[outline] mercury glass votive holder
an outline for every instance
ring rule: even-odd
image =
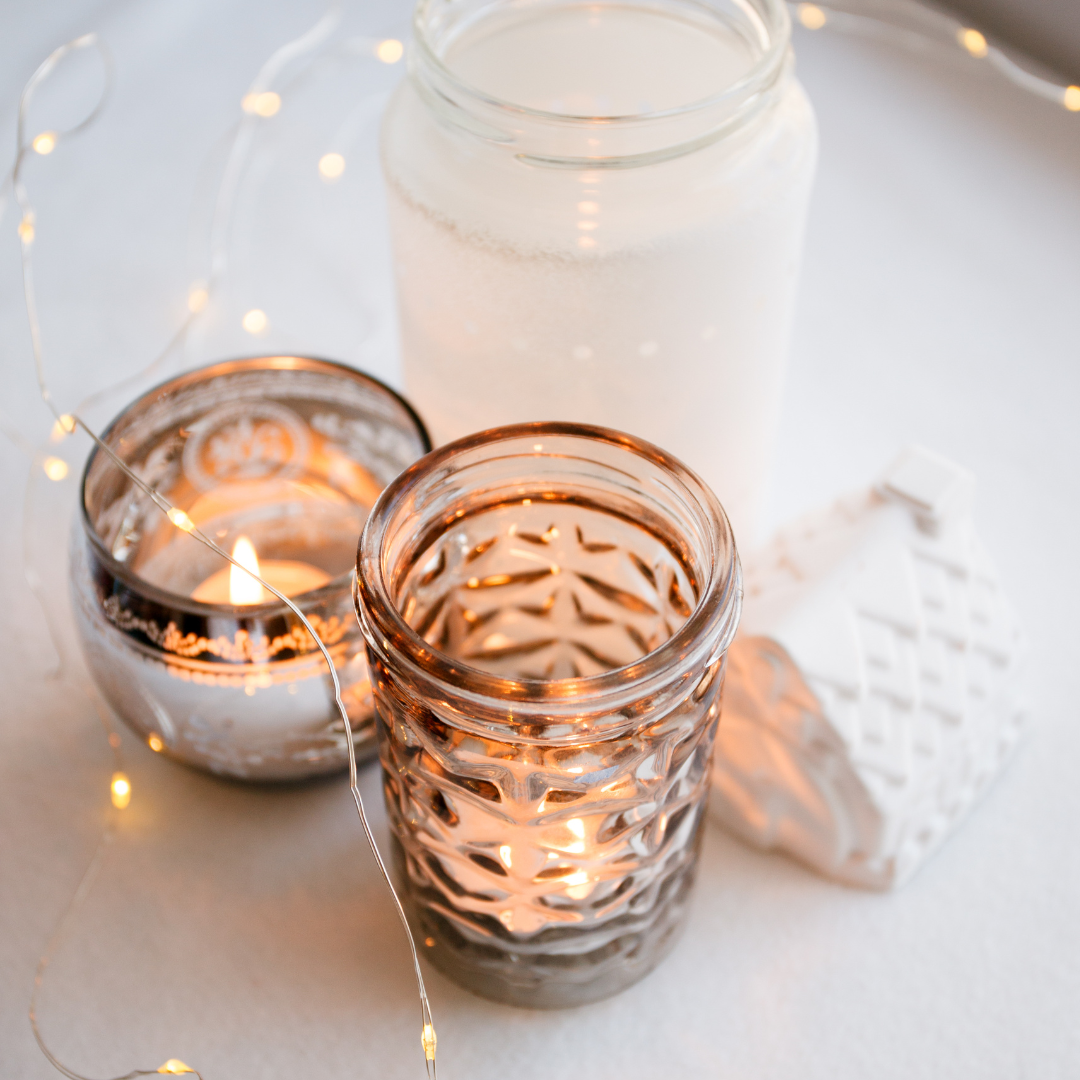
[[[680,462],[648,443],[600,427],[540,422],[491,430],[447,445],[408,469],[385,489],[367,521],[358,552],[358,613],[367,641],[388,810],[400,873],[424,953],[453,980],[492,1000],[534,1007],[572,1006],[608,996],[639,979],[664,957],[684,919],[699,849],[727,648],[736,630],[741,601],[740,568],[727,517],[709,488]]]
[[[340,364],[289,355],[222,362],[184,375],[149,391],[116,418],[102,439],[124,462],[235,558],[244,544],[258,561],[259,573],[296,601],[332,653],[359,758],[374,753],[373,708],[363,642],[352,611],[351,578],[356,539],[383,486],[431,447],[424,425],[406,402],[380,382]],[[169,519],[104,453],[95,449],[82,476],[81,523],[72,545],[71,583],[78,630],[89,669],[107,702],[151,747],[191,766],[251,780],[292,780],[340,770],[348,763],[347,739],[325,662],[314,640],[289,608]]]

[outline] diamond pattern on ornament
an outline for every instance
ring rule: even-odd
[[[903,883],[958,825],[1008,759],[1026,724],[1021,686],[1022,636],[991,561],[971,528],[974,479],[958,466],[920,447],[906,450],[875,488],[806,517],[781,531],[765,549],[744,558],[745,596],[741,634],[730,649],[725,698],[713,769],[712,812],[727,828],[758,846],[785,851],[832,878],[870,888],[891,888]]]

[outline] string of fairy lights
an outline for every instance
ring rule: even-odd
[[[828,29],[849,35],[882,40],[923,51],[927,46],[942,48],[945,52],[983,61],[1019,88],[1073,112],[1080,112],[1080,85],[1063,85],[1030,72],[989,41],[985,34],[943,13],[909,0],[829,0],[825,2],[793,2],[789,0],[788,7],[797,23],[809,31]]]
[[[94,394],[69,413],[56,407],[47,381],[33,281],[32,253],[38,221],[23,178],[23,166],[31,155],[47,157],[66,139],[86,131],[104,110],[113,84],[113,60],[97,33],[86,34],[56,49],[30,78],[20,95],[15,162],[0,188],[0,222],[12,197],[20,212],[17,228],[21,250],[24,297],[39,391],[54,420],[45,448],[37,447],[0,417],[0,430],[33,462],[23,521],[30,517],[29,491],[37,476],[59,483],[70,473],[68,462],[50,450],[80,427],[129,479],[149,497],[177,529],[186,532],[233,565],[241,565],[127,466],[82,418],[100,400],[158,372],[183,343],[221,285],[228,267],[229,227],[247,161],[261,124],[272,120],[281,110],[284,92],[294,89],[341,21],[342,3],[337,0],[308,31],[275,51],[263,65],[240,102],[240,118],[230,133],[229,149],[212,210],[208,274],[188,287],[185,317],[162,351],[137,373]],[[788,5],[797,24],[810,31],[828,30],[924,49],[928,44],[986,63],[1017,87],[1072,112],[1080,112],[1080,86],[1058,84],[1026,70],[974,28],[910,0],[839,0],[828,3],[792,2]],[[40,958],[30,1001],[29,1018],[38,1045],[49,1062],[69,1080],[89,1080],[63,1063],[51,1052],[41,1032],[36,1009],[45,974],[75,914],[102,869],[116,829],[116,816],[131,804],[133,789],[122,754],[122,743],[106,705],[88,684],[115,763],[108,786],[114,813],[109,818],[94,855]],[[26,131],[28,108],[33,95],[71,53],[89,49],[99,54],[104,76],[101,94],[83,120],[68,130]],[[327,648],[297,604],[260,577],[261,586],[290,608],[315,641],[328,668],[349,746],[349,784],[362,829],[395,905],[409,944],[421,1005],[421,1041],[428,1077],[436,1080],[436,1036],[415,944],[400,900],[375,841],[359,791],[352,731],[341,697],[340,684]],[[372,57],[386,64],[396,64],[405,54],[400,40],[360,38],[345,41],[336,48],[346,56]],[[348,163],[340,148],[331,148],[315,163],[320,177],[329,184],[341,179]],[[42,607],[62,666],[63,652],[42,593],[46,585],[31,571],[26,558],[23,573]],[[202,1074],[176,1057],[155,1068],[134,1070],[112,1080],[159,1074]],[[245,311],[240,324],[253,336],[265,332],[269,317],[260,307]],[[281,85],[282,72],[298,63],[302,67],[289,84]]]
[[[329,650],[301,609],[286,595],[236,559],[200,530],[186,513],[169,502],[130,468],[81,416],[82,409],[62,413],[54,403],[46,375],[33,280],[33,248],[36,231],[36,215],[21,173],[29,153],[47,156],[64,139],[89,126],[103,108],[111,83],[112,67],[109,55],[95,33],[70,41],[50,55],[25,86],[19,102],[16,158],[4,190],[10,190],[21,212],[18,230],[21,245],[23,290],[39,394],[54,418],[53,432],[61,438],[81,428],[118,469],[166,515],[171,524],[255,578],[271,594],[287,606],[312,636],[324,659],[334,688],[334,702],[344,728],[348,746],[349,786],[363,831],[394,904],[409,946],[421,1004],[421,1041],[428,1078],[437,1080],[435,1027],[413,937],[402,905],[374,837],[359,790],[352,727],[341,696],[340,682]],[[35,91],[70,53],[87,48],[97,49],[105,68],[104,89],[95,107],[79,125],[65,132],[47,131],[28,139],[25,120]],[[188,296],[188,316],[164,352],[137,376],[144,379],[173,349],[207,305],[226,268],[227,223],[251,138],[251,124],[242,121],[232,142],[216,204],[211,233],[211,265],[208,280],[193,287]],[[315,50],[333,30],[340,16],[340,4],[335,4],[307,33],[275,52],[262,68],[240,105],[246,116],[266,119],[278,113],[282,97],[271,87],[276,76],[289,63]],[[92,888],[115,832],[115,819],[110,819],[90,864],[39,961],[28,1014],[34,1035],[45,1058],[69,1080],[90,1080],[63,1063],[49,1048],[38,1021],[38,999],[47,969],[72,916]],[[110,799],[116,811],[126,810],[132,799],[132,784],[123,766],[121,742],[101,701],[96,697],[116,766],[110,780]],[[202,1074],[178,1058],[171,1058],[155,1069],[135,1069],[114,1080],[157,1074]],[[386,63],[394,63],[404,54],[400,42],[389,40],[376,44],[375,55]],[[68,472],[64,459],[49,457],[43,463],[45,476],[62,481]],[[253,310],[244,315],[244,327],[255,333],[263,327]],[[344,168],[322,159],[319,171],[340,175]]]

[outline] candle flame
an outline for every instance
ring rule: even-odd
[[[232,549],[232,557],[241,566],[230,565],[229,592],[230,603],[236,605],[249,605],[262,603],[264,599],[264,588],[251,574],[259,575],[260,571],[258,556],[253,544],[246,536],[239,536]]]

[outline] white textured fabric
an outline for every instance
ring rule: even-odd
[[[709,829],[688,933],[662,968],[619,998],[569,1013],[533,1014],[479,1001],[430,974],[442,1077],[623,1080],[702,1077],[790,1080],[1064,1078],[1080,1072],[1080,851],[1075,831],[1080,808],[1080,563],[1077,559],[1080,370],[1075,311],[1080,288],[1080,129],[1077,117],[1022,96],[989,75],[821,34],[798,38],[799,71],[819,113],[823,141],[772,508],[776,523],[866,484],[902,446],[915,439],[966,465],[981,479],[976,525],[1030,636],[1033,736],[963,830],[899,893],[882,896],[841,887]],[[85,1075],[107,1077],[179,1056],[211,1077],[420,1077],[419,1020],[403,942],[340,781],[281,790],[224,783],[171,765],[124,737],[134,796],[109,862],[54,964],[41,1004],[41,1022],[58,1053]],[[185,247],[189,207],[208,182],[199,176],[261,59],[315,20],[316,3],[145,0],[142,4],[7,4],[0,39],[0,146],[14,146],[13,96],[43,53],[71,35],[100,24],[117,56],[116,96],[99,127],[28,171],[38,209],[39,298],[58,396],[64,406],[144,363],[177,326],[189,281],[203,266]],[[0,717],[0,1074],[34,1080],[55,1075],[36,1049],[25,1016],[36,956],[95,849],[112,763],[90,702],[46,678],[50,652],[41,615],[19,571],[26,460],[5,441],[0,447],[3,708]],[[350,111],[335,98],[306,114],[284,163],[264,157],[221,312],[193,344],[185,363],[272,347],[325,353],[394,377],[392,322],[384,319],[388,285],[362,165],[352,160],[338,186],[321,186],[313,167]],[[3,343],[3,414],[36,444],[50,423],[35,399],[19,297],[13,221],[0,229],[0,339]],[[73,498],[73,478],[31,494],[56,527],[33,542],[50,588],[62,581],[63,511]],[[400,28],[403,15],[367,1],[348,10],[352,32]],[[268,312],[268,336],[255,341],[238,328],[240,313],[256,305]],[[342,76],[332,85],[358,95],[385,75]],[[367,769],[362,787],[381,822],[377,774]]]

